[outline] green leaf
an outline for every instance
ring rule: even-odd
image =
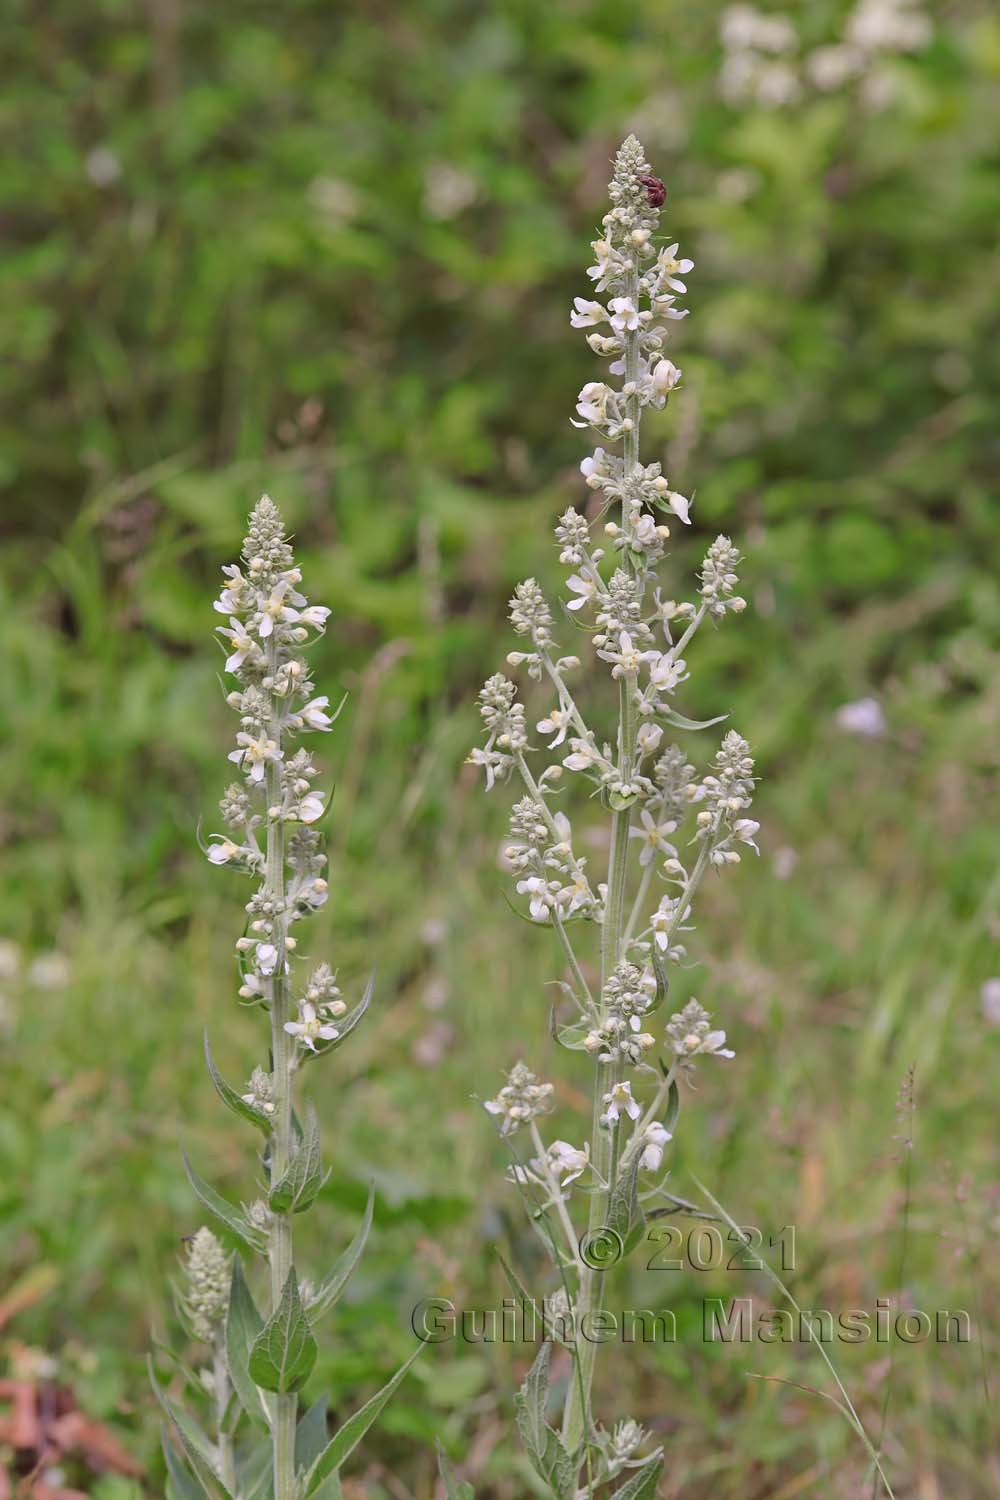
[[[664,1004],[669,994],[670,983],[668,972],[661,953],[654,938],[651,948],[651,961],[656,984],[656,992],[652,1002],[647,1008],[643,1015],[650,1015]]]
[[[607,801],[611,810],[615,812],[623,811],[633,806],[639,799],[639,793],[624,795],[618,792],[613,791],[608,794]]]
[[[668,1094],[667,1108],[662,1123],[668,1132],[672,1134],[680,1111],[680,1098],[677,1084],[675,1079],[671,1084]]]
[[[586,1038],[593,1029],[593,1022],[586,1020],[554,1028],[553,1035],[558,1044],[567,1050],[585,1050],[584,1044]]]
[[[263,1321],[244,1277],[241,1260],[238,1254],[233,1254],[229,1301],[226,1325],[226,1350],[229,1375],[242,1407],[255,1424],[265,1429],[270,1425],[267,1411],[258,1389],[249,1372],[250,1352],[263,1327]]]
[[[340,1047],[349,1035],[361,1021],[369,1006],[374,990],[376,976],[373,970],[361,1000],[354,1010],[337,1023],[338,1036],[311,1051],[304,1048],[301,1062],[307,1062],[316,1057],[325,1056]]]
[[[509,1285],[524,1307],[531,1307],[537,1312],[541,1311],[539,1304],[529,1293],[513,1268],[509,1264],[497,1247],[493,1246],[493,1252],[500,1264]]]
[[[244,1099],[226,1082],[216,1067],[206,1031],[204,1035],[204,1049],[206,1062],[211,1080],[221,1100],[232,1112],[254,1124],[266,1134],[270,1136],[272,1125],[271,1120],[265,1115],[246,1103]]]
[[[267,1441],[259,1444],[252,1449],[241,1465],[240,1482],[240,1500],[273,1500],[273,1455],[271,1443]]]
[[[265,1252],[267,1241],[263,1233],[249,1224],[242,1213],[231,1205],[196,1173],[182,1145],[181,1153],[186,1174],[196,1196],[205,1208],[230,1231],[233,1236],[249,1250],[259,1253]]]
[[[645,1221],[638,1195],[638,1176],[641,1156],[637,1153],[630,1163],[619,1176],[612,1191],[608,1209],[607,1224],[620,1238],[623,1246],[623,1256],[627,1256],[643,1238]]]
[[[672,708],[658,711],[658,717],[664,720],[675,728],[692,731],[700,731],[725,722],[729,715],[721,715],[705,721],[699,721],[688,718]]]
[[[343,1500],[342,1491],[339,1476],[335,1471],[327,1477],[313,1493],[312,1500]]]
[[[663,1459],[657,1455],[631,1477],[614,1495],[613,1500],[655,1500],[659,1483],[663,1470]]]
[[[249,1361],[249,1375],[256,1385],[266,1390],[282,1394],[299,1390],[312,1372],[319,1351],[304,1312],[294,1267],[289,1272],[278,1306],[253,1343]]]
[[[545,1421],[545,1411],[549,1382],[548,1374],[551,1345],[547,1341],[542,1343],[539,1352],[514,1400],[517,1426],[534,1468],[560,1499],[574,1495],[576,1467],[557,1434]]]
[[[149,1378],[156,1398],[175,1429],[192,1468],[203,1488],[212,1497],[216,1485],[228,1497],[230,1492],[221,1479],[217,1467],[217,1454],[214,1446],[195,1419],[164,1392],[157,1381],[151,1356],[148,1361]]]
[[[288,1169],[280,1180],[271,1190],[269,1196],[270,1207],[277,1213],[302,1212],[313,1203],[325,1180],[322,1163],[318,1122],[315,1111],[310,1104],[308,1111],[306,1131],[296,1148]]]
[[[436,1439],[439,1472],[445,1489],[445,1500],[475,1500],[475,1492],[470,1482],[457,1480],[453,1466],[440,1440]]]
[[[295,1465],[297,1471],[308,1472],[325,1447],[328,1441],[327,1416],[327,1398],[324,1394],[303,1414],[297,1424],[295,1438]]]
[[[161,1426],[161,1444],[169,1481],[169,1494],[172,1500],[206,1500],[210,1495],[196,1475],[189,1470],[174,1448],[169,1438],[166,1426]]]
[[[422,1342],[379,1392],[341,1426],[319,1458],[315,1461],[306,1478],[305,1493],[307,1497],[318,1494],[321,1483],[330,1475],[336,1473],[360,1442],[424,1348]]]
[[[320,1285],[309,1307],[310,1318],[314,1321],[333,1307],[350,1277],[364,1250],[372,1222],[375,1193],[374,1183],[370,1187],[367,1205],[360,1227],[349,1245],[332,1270]]]

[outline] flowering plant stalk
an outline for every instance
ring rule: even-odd
[[[328,900],[325,861],[317,828],[327,800],[314,785],[318,772],[309,750],[294,744],[305,732],[327,732],[335,719],[327,696],[316,696],[304,650],[323,632],[330,610],[309,603],[299,590],[301,577],[276,506],[264,495],[250,517],[241,565],[224,568],[225,582],[215,607],[228,621],[217,628],[227,647],[226,670],[239,684],[226,698],[240,718],[235,748],[229,756],[242,778],[229,786],[219,806],[230,833],[211,837],[206,857],[256,880],[244,932],[236,944],[242,1003],[261,1010],[269,1023],[269,1050],[241,1093],[224,1081],[205,1042],[209,1075],[224,1104],[263,1135],[261,1194],[242,1206],[231,1205],[197,1174],[185,1155],[185,1165],[195,1196],[240,1250],[267,1262],[267,1297],[260,1310],[237,1253],[230,1257],[209,1229],[200,1229],[190,1244],[179,1306],[189,1333],[212,1350],[203,1384],[212,1397],[211,1435],[154,1381],[154,1387],[179,1438],[184,1457],[164,1443],[174,1500],[223,1495],[235,1500],[333,1500],[340,1495],[339,1471],[412,1363],[420,1346],[377,1395],[332,1435],[328,1434],[325,1397],[300,1414],[299,1396],[318,1358],[313,1326],[335,1305],[364,1248],[372,1219],[372,1197],[357,1235],[328,1274],[316,1283],[299,1278],[293,1248],[294,1216],[311,1208],[326,1181],[316,1112],[307,1104],[300,1118],[293,1106],[293,1088],[302,1066],[338,1048],[364,1016],[373,986],[350,1008],[326,962],[296,979],[292,966],[299,949],[298,926]]]
[[[490,678],[479,695],[487,742],[469,757],[485,771],[487,788],[513,777],[521,783],[505,855],[531,920],[552,927],[564,958],[563,996],[549,1023],[559,1045],[594,1059],[593,1113],[587,1140],[544,1140],[540,1121],[552,1109],[554,1089],[519,1061],[496,1097],[485,1104],[515,1156],[510,1169],[550,1250],[562,1285],[545,1301],[546,1329],[570,1346],[574,1364],[558,1433],[547,1422],[549,1340],[517,1397],[518,1423],[534,1466],[556,1496],[573,1496],[582,1473],[587,1493],[632,1471],[616,1494],[634,1500],[655,1494],[663,1463],[659,1451],[640,1455],[645,1435],[631,1420],[608,1432],[593,1415],[592,1396],[597,1340],[585,1335],[602,1309],[606,1267],[642,1240],[646,1215],[670,1198],[659,1175],[680,1113],[677,1080],[701,1058],[734,1056],[702,1006],[693,999],[657,1035],[653,1015],[667,1000],[670,966],[683,960],[696,895],[706,875],[737,863],[759,827],[748,815],[754,782],[749,746],[735,731],[726,733],[709,772],[699,777],[681,749],[665,741],[665,729],[708,729],[680,714],[673,697],[689,675],[685,654],[707,620],[715,624],[746,607],[736,592],[738,551],[723,535],[708,548],[691,603],[667,598],[658,578],[672,519],[689,525],[689,500],[671,488],[658,463],[640,462],[640,426],[646,408],[662,409],[682,374],[663,351],[692,262],[656,240],[665,191],[631,135],[616,155],[606,216],[589,273],[600,301],[577,297],[570,318],[617,382],[589,381],[579,393],[576,426],[595,430],[603,443],[580,465],[589,489],[601,497],[596,519],[605,519],[600,546],[591,521],[571,507],[554,529],[567,575],[567,615],[590,635],[596,655],[618,686],[617,726],[610,742],[590,727],[571,681],[582,665],[580,656],[560,654],[550,605],[534,578],[517,585],[509,612],[514,629],[527,643],[506,658],[551,692],[551,706],[535,727],[557,757],[539,774],[516,684],[500,673]],[[607,878],[595,884],[559,797],[578,779],[599,799],[610,820]],[[579,941],[590,926],[599,934],[599,978],[594,979]],[[573,1220],[574,1199],[581,1192],[590,1198],[584,1227]],[[514,1152],[518,1131],[527,1135],[527,1156]]]

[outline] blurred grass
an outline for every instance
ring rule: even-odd
[[[106,0],[91,13],[15,0],[0,195],[7,240],[0,419],[5,540],[0,626],[6,668],[3,842],[7,959],[0,1019],[8,1062],[0,1125],[3,1274],[24,1304],[2,1332],[13,1370],[49,1356],[90,1412],[115,1424],[160,1483],[141,1360],[151,1333],[172,1323],[165,1275],[196,1214],[178,1163],[179,1130],[204,1171],[235,1194],[249,1190],[250,1144],[218,1114],[200,1060],[202,1028],[234,1080],[255,1062],[260,1028],[230,1002],[239,886],[205,866],[193,837],[222,787],[229,730],[210,641],[212,587],[257,493],[267,487],[296,528],[311,596],[335,608],[315,675],[352,695],[326,760],[336,759],[331,901],[314,941],[356,986],[378,964],[378,1006],[317,1092],[335,1172],[306,1254],[319,1271],[355,1226],[370,1177],[380,1186],[375,1234],[315,1377],[346,1412],[409,1347],[409,1308],[431,1292],[479,1309],[505,1295],[490,1246],[507,1242],[529,1280],[536,1254],[475,1103],[519,1053],[565,1077],[544,1032],[555,953],[505,910],[494,856],[505,818],[460,764],[476,732],[472,694],[501,658],[504,599],[520,575],[556,576],[547,527],[579,494],[580,441],[566,421],[590,357],[566,326],[615,141],[634,124],[671,192],[667,222],[698,263],[677,350],[687,389],[649,433],[678,489],[697,492],[693,535],[675,538],[678,593],[718,528],[744,543],[751,613],[703,645],[685,709],[700,716],[727,706],[760,755],[763,859],[710,891],[688,982],[736,1039],[737,1063],[703,1078],[678,1139],[676,1191],[696,1172],[740,1222],[798,1229],[797,1295],[803,1306],[862,1306],[898,1293],[902,1194],[894,1097],[915,1062],[917,1115],[904,1297],[920,1308],[969,1307],[985,1346],[917,1346],[897,1352],[885,1451],[900,1500],[995,1494],[994,1445],[980,1359],[996,1355],[996,1037],[979,1011],[978,987],[1000,967],[996,808],[1000,528],[995,509],[997,115],[1000,27],[974,4],[942,7],[928,51],[894,63],[894,104],[866,115],[848,89],[778,110],[724,107],[716,93],[718,7],[671,4],[465,7],[450,0],[340,10],[301,0],[283,12],[154,0],[146,12]],[[676,1345],[605,1351],[609,1415],[636,1414],[667,1444],[670,1497],[859,1496],[864,1466],[836,1412],[808,1393],[747,1376],[823,1383],[808,1348],[706,1346],[696,1334],[703,1295],[768,1294],[753,1273],[646,1272],[615,1289],[625,1304],[673,1307],[683,1334]],[[518,1348],[448,1345],[429,1351],[366,1447],[361,1494],[430,1496],[429,1437],[439,1431],[486,1496],[519,1497],[532,1489],[510,1437],[510,1394],[524,1360]],[[889,1374],[881,1347],[837,1350],[852,1397],[876,1431]],[[885,705],[887,738],[860,742],[835,729],[835,708],[873,691]],[[846,8],[822,2],[798,16],[810,46],[836,36]],[[75,1476],[101,1500],[122,1500],[129,1486]]]

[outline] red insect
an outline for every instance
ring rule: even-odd
[[[646,187],[649,202],[652,207],[657,208],[663,207],[667,194],[664,183],[654,175],[641,175],[638,180]]]

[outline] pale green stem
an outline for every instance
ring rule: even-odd
[[[231,1432],[226,1426],[226,1415],[231,1392],[222,1331],[216,1333],[213,1343],[213,1378],[218,1457],[220,1474],[223,1482],[231,1494],[235,1496],[237,1492],[235,1460]]]
[[[276,915],[272,942],[277,951],[274,974],[270,984],[274,1110],[270,1144],[270,1181],[272,1189],[286,1173],[290,1162],[292,1126],[292,1076],[294,1045],[284,1026],[290,1019],[290,993],[286,968],[285,915]],[[297,1395],[291,1393],[274,1396],[272,1433],[273,1447],[274,1500],[295,1500],[294,1442],[297,1411]],[[265,894],[275,902],[283,901],[285,893],[285,825],[280,813],[273,817],[270,810],[282,807],[280,763],[269,759],[266,769],[266,794],[268,806]],[[292,1216],[290,1212],[272,1214],[269,1238],[269,1252],[272,1314],[276,1310],[293,1265]],[[272,695],[270,734],[281,748],[280,702]],[[277,664],[277,649],[273,637],[268,641],[268,671],[273,674]]]
[[[607,893],[601,939],[601,1015],[604,1019],[604,992],[607,981],[623,953],[624,913],[631,806],[612,814]],[[617,1132],[602,1125],[604,1094],[618,1082],[622,1065],[616,1062],[609,1065],[595,1064],[591,1142],[596,1177],[608,1184],[604,1190],[591,1195],[588,1229],[593,1230],[606,1226],[615,1178]],[[590,1402],[597,1348],[596,1340],[577,1338],[578,1372],[570,1386],[564,1411],[562,1437],[567,1451],[574,1454],[586,1437],[590,1427]],[[625,677],[620,680],[618,770],[621,781],[630,781],[634,767],[636,720],[633,679]],[[604,1294],[604,1272],[583,1266],[576,1303],[576,1328],[592,1323],[592,1316],[602,1309]],[[629,398],[626,410],[633,424],[624,439],[624,469],[628,477],[639,462],[640,405],[637,397]],[[639,345],[637,333],[629,333],[625,340],[625,384],[638,379]],[[634,267],[627,279],[626,294],[638,303],[638,274]],[[627,509],[623,504],[622,524],[627,542],[631,525]],[[623,553],[627,566],[628,546]]]
[[[673,644],[665,654],[672,660],[676,660],[681,654],[691,640],[703,621],[707,613],[707,605],[702,603],[685,631],[677,642]]]
[[[583,1264],[580,1255],[576,1234],[558,1181],[549,1164],[547,1152],[536,1123],[530,1121],[530,1132],[533,1146],[537,1154],[538,1161],[549,1191],[551,1205],[556,1209],[572,1261],[579,1269]]]

